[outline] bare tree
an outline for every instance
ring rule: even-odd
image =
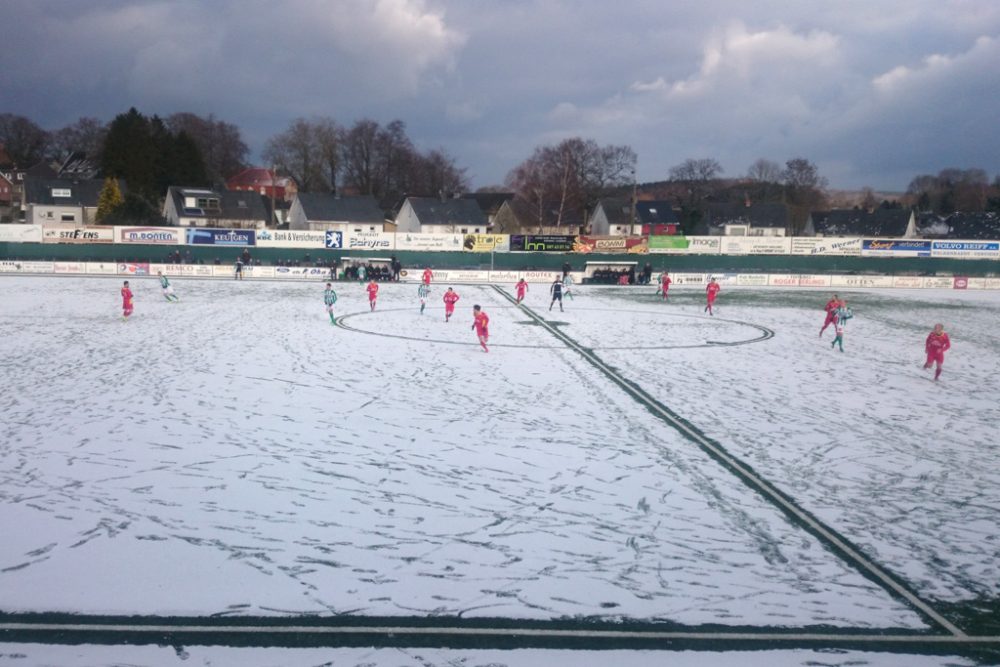
[[[778,163],[761,158],[753,163],[748,170],[747,174],[747,178],[758,183],[780,183],[782,179],[782,171],[781,167]]]
[[[263,156],[269,163],[278,167],[295,180],[301,192],[321,192],[330,190],[331,184],[327,177],[321,149],[317,140],[314,125],[304,118],[294,120],[286,131],[269,139],[264,147]]]
[[[536,148],[532,156],[513,169],[507,176],[507,185],[537,210],[539,227],[546,223],[560,225],[575,214],[580,216],[599,199],[632,182],[637,157],[629,146],[600,146],[594,141],[576,137],[564,140],[557,145]]]
[[[49,142],[49,134],[28,118],[4,112],[0,117],[0,141],[9,157],[18,166],[24,168],[30,167],[44,159]]]
[[[378,176],[376,162],[376,143],[379,131],[378,123],[369,119],[361,119],[345,132],[342,150],[342,165],[345,185],[353,188],[362,194],[374,195],[377,190]]]
[[[824,207],[826,202],[825,189],[827,185],[826,179],[820,176],[816,165],[804,158],[794,158],[787,161],[783,175],[786,202],[790,208],[791,228],[790,233],[794,235],[800,233],[810,213]]]
[[[108,128],[106,124],[95,118],[89,117],[81,117],[74,123],[51,133],[50,152],[53,157],[61,161],[78,151],[85,153],[90,158],[99,159]]]
[[[220,183],[245,168],[249,149],[242,138],[240,129],[236,125],[216,119],[211,113],[206,119],[187,111],[173,114],[167,118],[166,125],[175,135],[183,131],[192,138],[202,154],[209,177],[213,182]]]

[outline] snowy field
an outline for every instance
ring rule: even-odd
[[[714,319],[703,314],[700,290],[678,290],[663,304],[650,288],[578,287],[565,312],[549,311],[544,285],[533,285],[523,311],[490,286],[459,286],[457,315],[446,324],[437,284],[427,313],[419,315],[415,284],[383,285],[377,309],[370,313],[362,285],[337,284],[339,326],[332,326],[322,307],[322,284],[174,280],[181,303],[165,303],[154,279],[132,279],[137,314],[122,323],[118,279],[4,277],[0,279],[0,535],[0,611],[112,615],[289,617],[320,616],[668,622],[687,627],[821,628],[852,631],[939,631],[933,620],[828,545],[622,389],[632,382],[728,451],[932,606],[969,604],[1000,599],[1000,472],[998,468],[1000,293],[868,290],[845,294],[855,311],[841,354],[817,336],[828,292],[725,288]],[[973,664],[962,658],[792,651],[715,654],[714,664]],[[0,644],[0,656],[24,655],[10,664],[102,664],[113,649]],[[456,653],[440,659],[446,665],[554,664],[548,651]],[[921,371],[924,337],[936,321],[944,322],[953,342],[940,383]],[[414,650],[343,650],[333,664],[438,664]],[[471,330],[471,304],[480,303],[491,318],[491,352],[482,353]],[[175,664],[173,650],[131,647],[135,664]],[[294,654],[287,648],[272,664],[323,664],[330,651]],[[191,648],[207,664],[255,664],[205,648]],[[566,656],[566,664],[599,665],[608,653]],[[613,658],[621,666],[648,664],[642,651]],[[601,359],[609,372],[589,363],[567,339]],[[676,654],[671,664],[704,661],[705,653]]]

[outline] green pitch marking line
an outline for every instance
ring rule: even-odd
[[[523,311],[616,384],[654,414],[658,416],[737,476],[742,482],[763,496],[859,570],[862,574],[905,602],[931,622],[956,637],[968,637],[965,633],[934,609],[901,581],[868,558],[833,529],[801,507],[790,497],[755,472],[750,465],[732,455],[721,445],[603,362],[592,350],[582,346],[558,328],[551,326],[540,316],[522,303],[520,307]],[[495,290],[511,302],[517,301],[501,288],[494,286]]]

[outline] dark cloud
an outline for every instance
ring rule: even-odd
[[[639,179],[663,179],[670,167],[689,157],[716,157],[731,176],[741,173],[758,157],[779,161],[800,155],[815,161],[834,186],[903,189],[913,175],[952,166],[985,168],[992,174],[1000,172],[1000,141],[991,128],[1000,112],[1000,4],[991,0],[809,3],[716,1],[692,3],[519,0],[468,3],[460,0],[302,0],[282,3],[204,2],[17,0],[5,6],[8,64],[0,73],[1,110],[26,115],[53,129],[86,114],[108,119],[134,105],[145,113],[208,112],[240,126],[254,150],[298,116],[330,115],[345,125],[363,117],[405,120],[411,137],[423,148],[444,148],[467,167],[476,185],[497,183],[538,145],[574,135],[633,146],[640,157]]]

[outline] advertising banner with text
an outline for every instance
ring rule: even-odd
[[[907,240],[897,239],[893,240],[877,239],[862,239],[861,256],[878,257],[931,257],[931,240]]]
[[[721,254],[721,237],[715,236],[650,236],[648,242],[649,252],[659,254]]]
[[[272,230],[266,229],[256,231],[256,245],[260,247],[303,248],[326,248],[326,232],[322,231],[298,230]]]
[[[395,238],[395,247],[399,250],[432,251],[462,251],[464,239],[462,234],[424,234],[396,233]]]
[[[510,251],[572,252],[577,237],[572,235],[510,235]]]
[[[393,251],[396,246],[394,234],[378,232],[359,232],[349,231],[345,233],[345,243],[342,247],[348,250],[366,250],[378,252]]]
[[[986,241],[982,242],[968,241],[932,241],[931,252],[931,257],[942,257],[976,259],[1000,259],[1000,241]]]
[[[42,237],[43,243],[70,243],[74,244],[107,243],[113,243],[115,239],[115,227],[104,227],[44,226]]]
[[[637,236],[633,237],[617,236],[580,236],[576,239],[574,246],[574,252],[585,253],[614,254],[620,253],[637,254],[644,254],[650,252],[646,237]]]
[[[256,239],[256,230],[215,229],[211,228],[191,228],[186,230],[186,243],[194,245],[237,246],[236,247],[254,246]]]
[[[805,237],[791,237],[790,253],[794,255],[823,255],[846,256],[859,256],[861,252],[861,238],[851,238],[831,237],[827,238]]]
[[[25,224],[0,224],[0,242],[11,242],[40,243],[43,239],[43,229],[41,225]]]
[[[466,234],[464,237],[463,246],[464,250],[474,252],[508,252],[510,249],[510,236],[506,234]]]
[[[184,230],[178,228],[158,227],[116,227],[115,243],[136,244],[167,245],[176,245],[182,243]]]
[[[721,240],[722,253],[734,255],[781,255],[790,253],[791,239],[786,237],[771,236],[767,237],[723,236]]]

